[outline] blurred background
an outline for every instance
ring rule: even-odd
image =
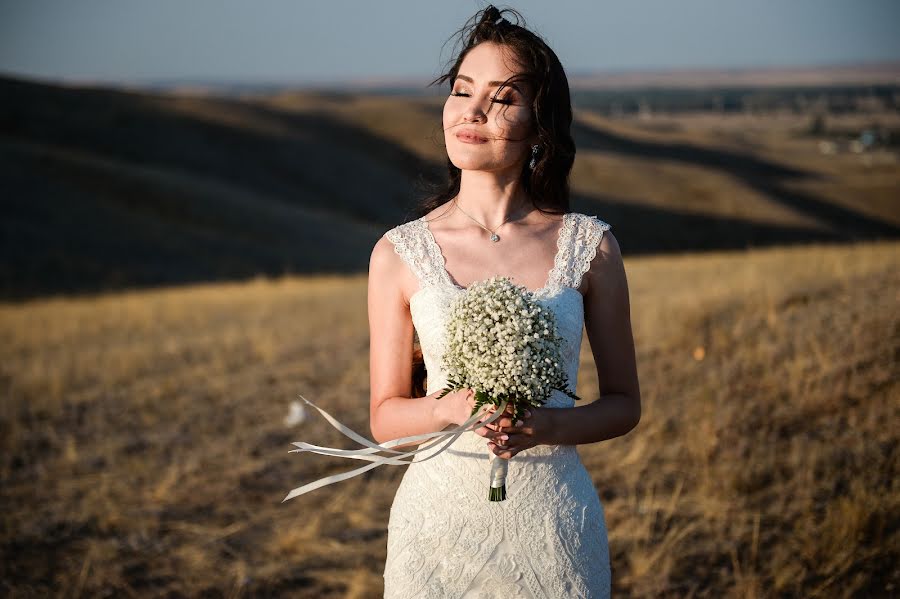
[[[446,159],[439,117],[449,87],[428,85],[452,59],[454,32],[487,2],[189,2],[0,2],[0,393],[1,593],[6,596],[381,597],[388,511],[404,469],[388,466],[281,504],[290,488],[354,466],[325,456],[287,453],[293,441],[353,447],[295,399],[300,392],[361,433],[369,436],[366,274],[371,247],[386,230],[409,219],[426,183],[441,179]],[[900,5],[890,0],[606,2],[528,0],[511,4],[557,53],[568,73],[575,111],[571,209],[610,222],[625,258],[643,401],[642,423],[625,437],[578,447],[607,512],[615,597],[888,597],[900,594],[900,505],[897,422],[900,409],[900,101]],[[597,374],[585,341],[577,393],[589,401],[597,399]]]

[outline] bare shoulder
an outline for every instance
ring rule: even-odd
[[[594,258],[600,257],[600,263],[622,262],[621,250],[617,238],[611,230],[606,230],[602,233],[602,237],[597,247],[597,256]]]
[[[376,293],[381,296],[387,294],[400,298],[407,303],[411,293],[410,289],[416,286],[414,278],[398,251],[391,233],[396,230],[392,229],[381,236],[372,248],[369,263],[368,273],[370,293]],[[399,232],[403,229],[395,229]]]
[[[617,237],[608,229],[602,232],[602,237],[596,248],[596,254],[592,259],[586,275],[588,282],[588,294],[593,289],[602,289],[611,290],[625,285],[625,278],[624,263]]]
[[[384,277],[399,273],[403,265],[402,258],[398,252],[395,243],[391,238],[391,233],[392,229],[381,236],[375,244],[372,249],[369,262],[369,277],[373,276]]]
[[[370,255],[369,268],[370,275],[373,270],[380,272],[394,268],[400,263],[401,259],[395,248],[395,244],[389,239],[388,231],[378,239],[373,248]]]

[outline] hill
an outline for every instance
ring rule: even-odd
[[[424,168],[419,158],[363,130],[342,123],[320,111],[291,112],[271,110],[261,105],[223,99],[192,99],[104,89],[68,89],[20,81],[0,80],[3,121],[0,125],[0,176],[4,189],[2,292],[8,299],[42,294],[251,277],[258,274],[358,271],[364,268],[372,246],[387,224],[401,214],[410,198],[410,184]]]
[[[7,300],[148,286],[245,279],[260,275],[364,272],[372,245],[383,231],[412,216],[420,179],[435,179],[444,168],[440,97],[284,91],[231,97],[57,85],[0,77],[0,182],[4,188],[0,296]],[[820,145],[841,128],[857,132],[870,125],[868,116],[829,116],[824,130],[811,135],[808,115],[641,115],[617,119],[588,107],[577,112],[574,132],[579,151],[572,177],[572,210],[597,215],[612,224],[628,255],[742,248],[767,245],[898,238],[900,219],[895,200],[900,181],[896,149],[821,154]],[[896,113],[876,116],[887,131],[900,130]]]

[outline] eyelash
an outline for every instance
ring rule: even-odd
[[[504,104],[508,104],[510,105],[514,103],[510,100],[505,98],[501,99],[492,98],[491,101],[494,102]],[[456,96],[469,97],[471,94],[467,94],[458,92],[453,92],[449,95]]]

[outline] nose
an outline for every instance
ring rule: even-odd
[[[463,115],[464,122],[479,122],[487,118],[479,103],[473,101]]]

